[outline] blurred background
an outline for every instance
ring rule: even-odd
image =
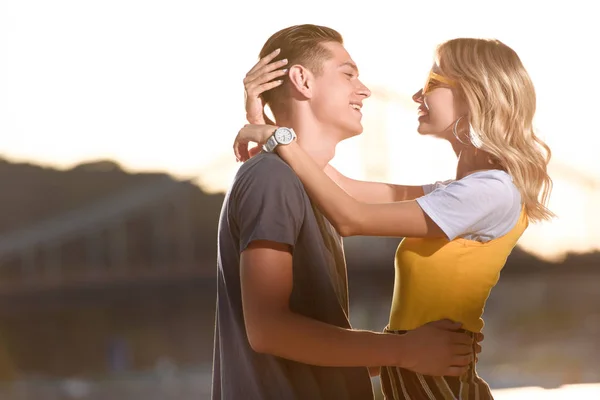
[[[233,138],[245,121],[242,79],[255,62],[262,45],[271,34],[292,24],[317,23],[339,30],[373,95],[363,106],[365,134],[341,144],[332,163],[349,177],[418,185],[453,178],[456,161],[449,146],[416,134],[417,110],[409,97],[423,85],[437,43],[456,37],[496,37],[517,51],[532,77],[539,97],[535,127],[554,152],[549,169],[555,185],[550,204],[558,219],[530,227],[511,256],[487,306],[484,348],[478,368],[499,399],[600,399],[600,177],[598,112],[597,41],[600,33],[591,4],[582,0],[539,3],[531,1],[375,2],[307,0],[293,4],[264,0],[252,2],[146,1],[139,0],[69,1],[0,0],[0,351],[0,400],[209,399],[214,321],[217,222],[224,193],[239,166],[230,150]],[[361,238],[345,239],[350,282],[351,318],[356,328],[380,330],[387,324],[393,281],[393,255],[399,239]]]

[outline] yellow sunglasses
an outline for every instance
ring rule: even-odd
[[[423,88],[423,94],[427,94],[437,88],[442,87],[456,87],[456,83],[452,80],[436,73],[431,71],[429,75]]]

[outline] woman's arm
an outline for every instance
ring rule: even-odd
[[[444,233],[423,211],[415,200],[374,204],[359,202],[347,193],[325,174],[316,164],[301,148],[295,141],[287,145],[277,146],[277,153],[291,166],[303,183],[310,197],[342,236],[357,236],[420,237],[445,237]]]
[[[326,165],[325,171],[329,177],[333,180],[354,198],[362,202],[369,203],[385,203],[408,200],[412,200],[424,196],[424,191],[422,186],[411,186],[397,185],[375,182],[369,182],[356,180],[346,177],[330,165]],[[263,145],[276,129],[277,127],[273,125],[257,124],[251,124],[243,127],[234,140],[234,152],[238,161],[245,161],[259,152]],[[260,145],[249,150],[249,142],[258,143]]]
[[[325,173],[352,197],[359,201],[367,203],[385,203],[409,200],[413,200],[424,195],[424,191],[422,186],[409,186],[375,182],[361,181],[346,177],[329,164],[325,169]]]

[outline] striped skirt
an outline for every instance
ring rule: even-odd
[[[405,369],[394,367],[382,367],[380,376],[382,391],[386,400],[484,400],[493,399],[490,389],[486,382],[479,377],[475,370],[475,363],[472,363],[468,371],[459,377],[441,376],[442,377],[422,375]],[[401,334],[406,332],[402,331],[394,331],[386,329],[385,332]]]

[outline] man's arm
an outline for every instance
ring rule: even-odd
[[[351,196],[360,202],[369,203],[388,203],[409,200],[413,200],[424,195],[424,191],[422,186],[410,186],[385,183],[363,181],[352,179],[343,175],[333,167],[328,164],[324,170],[326,174]]]
[[[312,365],[347,367],[372,367],[384,365],[399,366],[429,375],[460,375],[473,358],[470,338],[466,335],[452,331],[461,325],[449,323],[430,324],[404,335],[397,335],[345,329],[320,322],[292,312],[289,308],[289,299],[292,289],[292,253],[289,245],[268,241],[253,241],[241,255],[241,280],[243,309],[247,333],[250,344],[255,351],[273,355]]]
[[[358,366],[397,365],[402,362],[397,350],[403,346],[402,337],[366,331],[352,331],[311,319],[291,312],[289,308],[289,299],[292,289],[292,256],[288,245],[272,242],[258,241],[251,244],[241,257],[241,280],[243,307],[247,333],[250,344],[255,351],[270,354],[308,364],[326,366]]]

